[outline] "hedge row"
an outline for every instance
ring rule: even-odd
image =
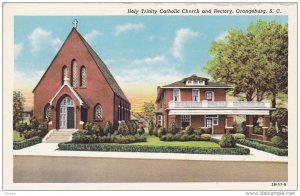
[[[259,143],[264,145],[273,146],[273,143],[269,141],[264,141],[250,138],[247,138],[247,140]]]
[[[237,143],[260,150],[274,154],[280,156],[288,156],[288,149],[282,149],[275,147],[264,144],[263,144],[260,142],[255,141],[246,139],[241,139],[243,140],[237,140]]]
[[[59,145],[58,143],[59,149],[59,150],[74,151],[103,151],[108,152],[106,151],[113,152],[144,152],[167,153],[177,153],[200,154],[215,154],[238,155],[246,155],[250,153],[250,150],[246,148],[241,147],[231,148],[212,148],[204,147],[206,148],[194,147],[171,146],[153,146],[131,145],[109,144],[84,144],[64,143],[60,143]]]
[[[35,136],[37,137],[29,138],[31,139],[26,139],[22,141],[18,142],[13,142],[13,149],[17,150],[21,149],[37,144],[42,142],[42,138]]]

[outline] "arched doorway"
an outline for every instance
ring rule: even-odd
[[[63,98],[60,104],[59,111],[59,128],[62,129],[68,129],[75,128],[75,106],[74,102],[70,97],[66,96],[67,97]]]

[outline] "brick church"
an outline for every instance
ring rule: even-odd
[[[34,103],[33,116],[40,122],[48,121],[48,129],[82,129],[85,122],[89,121],[103,126],[106,121],[112,122],[115,128],[118,124],[118,120],[130,120],[130,110],[131,106],[126,96],[105,64],[92,48],[80,34],[75,25],[72,29],[67,38],[49,66],[33,91],[34,95]]]

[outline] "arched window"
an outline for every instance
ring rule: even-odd
[[[80,86],[83,87],[87,87],[87,71],[85,66],[82,66],[80,70]]]
[[[71,65],[71,69],[72,75],[71,80],[71,84],[73,87],[77,87],[78,83],[78,66],[76,60],[74,60],[76,59],[72,60]]]
[[[62,68],[62,75],[61,82],[63,85],[65,77],[68,77],[68,70],[66,65],[65,64]]]
[[[99,121],[103,119],[103,111],[102,107],[99,103],[95,105],[94,110],[94,119],[95,121]]]
[[[44,118],[46,121],[50,121],[51,119],[51,107],[49,103],[45,105],[47,106],[44,107]]]

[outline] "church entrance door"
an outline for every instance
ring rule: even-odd
[[[62,100],[60,104],[59,126],[60,129],[70,129],[75,128],[75,106],[74,102],[71,98],[67,96]]]

